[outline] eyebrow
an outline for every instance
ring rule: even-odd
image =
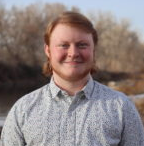
[[[84,42],[87,42],[88,44],[89,41],[85,39],[81,39],[83,40],[79,40],[74,43]],[[60,40],[61,43],[69,43],[69,41],[65,40]]]

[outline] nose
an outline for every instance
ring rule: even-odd
[[[71,45],[69,49],[68,50],[68,57],[70,57],[74,58],[79,57],[79,52],[78,48],[74,45]]]

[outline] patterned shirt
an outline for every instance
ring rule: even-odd
[[[75,96],[71,97],[64,91],[57,87],[52,78],[50,83],[31,93],[26,95],[17,101],[12,108],[9,113],[3,128],[2,135],[2,145],[5,146],[144,146],[144,131],[143,126],[138,113],[133,104],[124,94],[113,90],[104,85],[101,84],[91,78],[90,78],[86,86],[79,92]]]

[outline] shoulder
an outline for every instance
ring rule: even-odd
[[[97,82],[98,81],[94,81],[95,83],[95,88],[93,97],[95,105],[98,103],[101,105],[103,109],[106,109],[106,111],[111,111],[111,113],[116,113],[120,115],[124,115],[122,116],[126,118],[128,117],[132,119],[132,118],[134,119],[135,118],[136,120],[139,119],[139,114],[136,108],[134,102],[131,100],[132,99],[123,93],[112,89],[108,87],[107,86]]]
[[[29,117],[34,113],[36,114],[41,108],[42,110],[45,105],[45,103],[50,102],[45,100],[50,100],[49,91],[48,93],[49,89],[49,84],[48,84],[44,86],[31,92],[31,93],[25,95],[16,101],[15,103],[10,110],[7,116],[5,124],[6,123],[10,123],[10,121],[17,121],[15,122],[22,126]]]
[[[20,113],[26,112],[30,110],[38,105],[41,105],[44,101],[46,97],[49,97],[49,84],[48,84],[44,86],[29,93],[21,97],[21,98],[17,100],[10,111],[10,112],[13,111],[13,113],[16,109],[17,112],[22,112]]]
[[[96,81],[94,81],[95,87],[93,97],[95,99],[99,99],[103,101],[104,102],[108,103],[115,104],[119,105],[124,106],[127,104],[133,104],[133,103],[130,98],[131,97],[129,97],[123,93],[112,89],[107,86],[100,83]]]
[[[96,81],[94,81],[94,88],[95,86],[94,92],[98,94],[100,96],[104,98],[110,98],[114,99],[119,97],[123,99],[128,98],[124,93],[114,90],[111,88],[107,86]]]

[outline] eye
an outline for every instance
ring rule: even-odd
[[[83,42],[79,42],[78,44],[77,42],[77,47],[83,49],[87,47],[89,45],[87,43]]]
[[[67,49],[69,46],[69,44],[67,44],[63,43],[65,44],[60,44],[59,47],[65,49]]]

